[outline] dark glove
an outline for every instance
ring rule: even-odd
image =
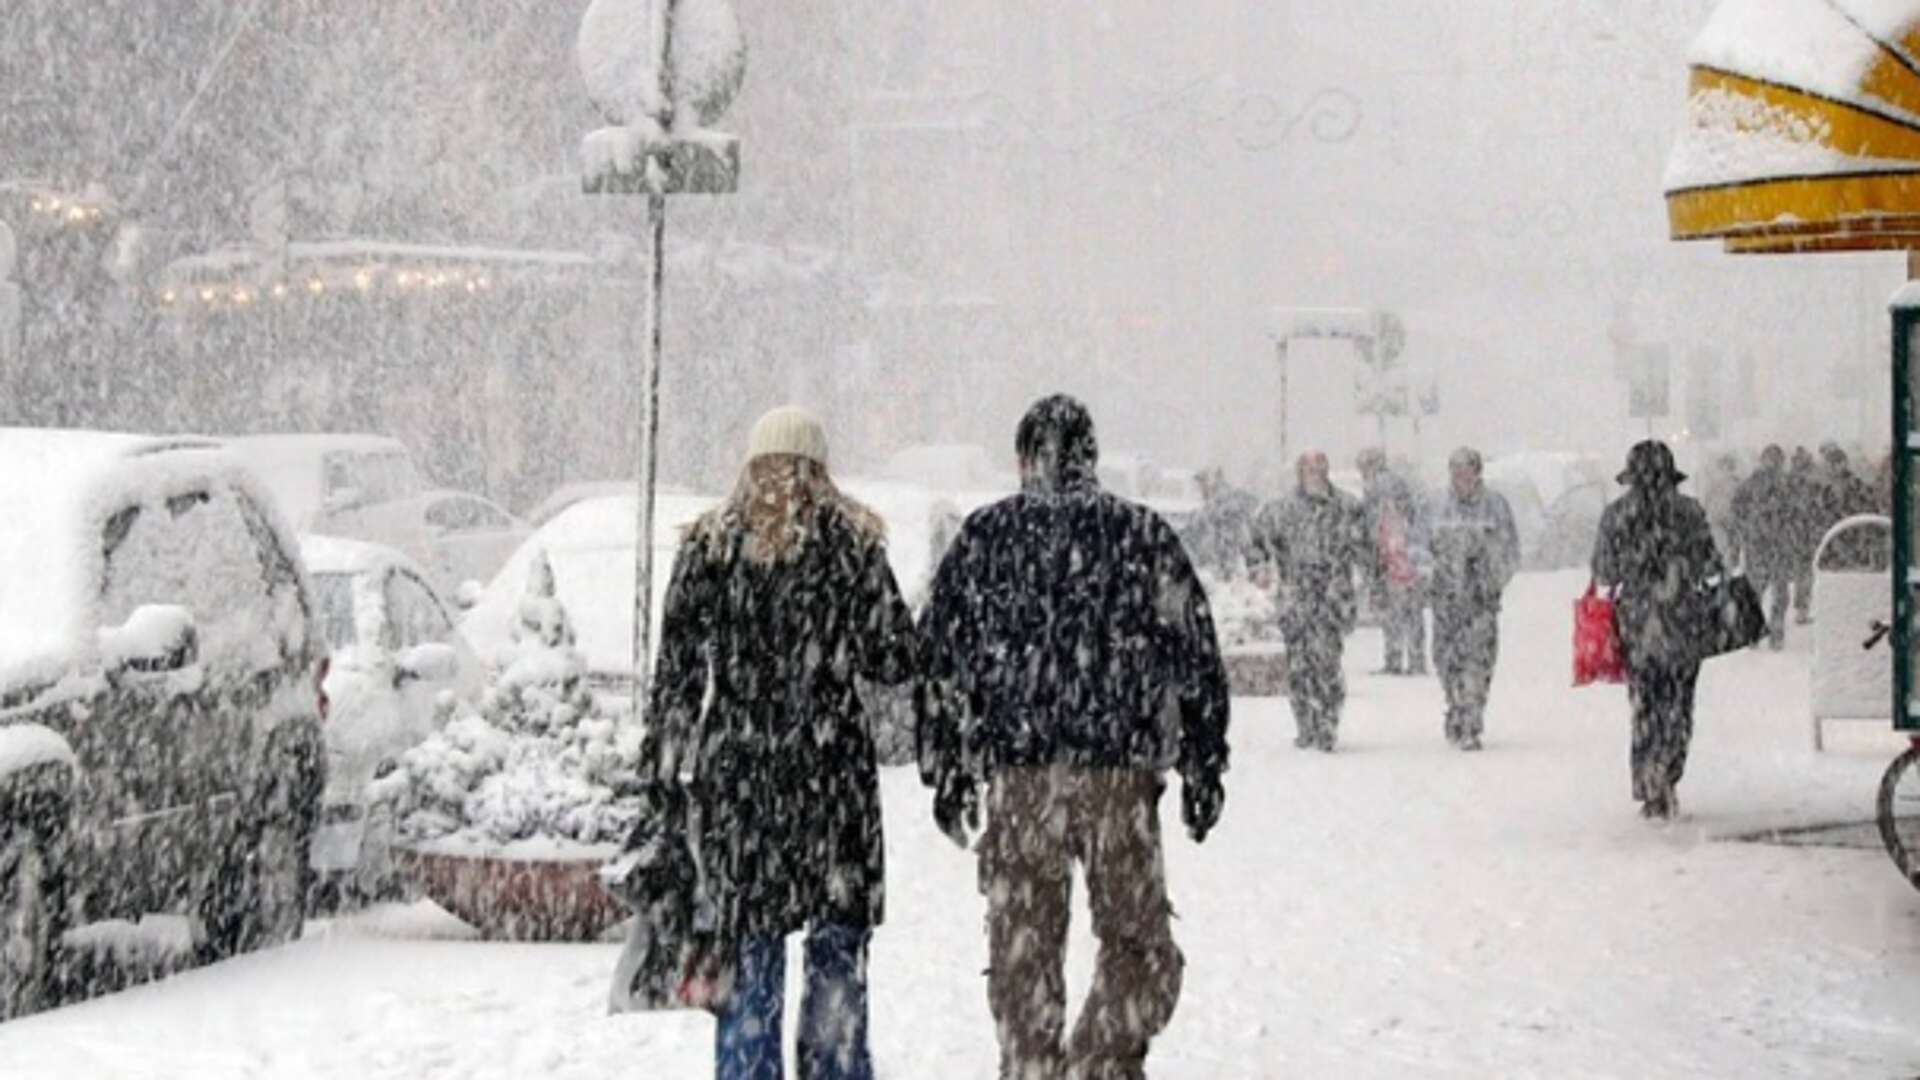
[[[938,781],[933,808],[934,819],[939,829],[964,851],[971,847],[971,833],[980,829],[980,805],[977,787],[973,778],[957,770],[944,773]]]
[[[1207,835],[1217,823],[1224,803],[1224,788],[1217,774],[1197,777],[1183,777],[1182,790],[1182,820],[1195,843],[1203,843]]]

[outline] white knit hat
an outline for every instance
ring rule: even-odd
[[[806,458],[824,467],[828,466],[828,445],[823,425],[813,414],[798,406],[786,405],[769,410],[756,421],[749,436],[747,456],[749,461],[765,455],[782,454]]]

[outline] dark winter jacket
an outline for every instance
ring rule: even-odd
[[[1592,560],[1592,575],[1602,585],[1617,585],[1616,621],[1629,667],[1682,666],[1699,656],[1697,609],[1689,597],[1723,569],[1703,508],[1696,500],[1678,493],[1671,485],[1636,485],[1603,512]]]
[[[1275,574],[1279,591],[1278,614],[1283,627],[1332,626],[1343,634],[1354,627],[1357,617],[1356,573],[1369,573],[1374,561],[1373,544],[1361,502],[1335,487],[1325,495],[1314,495],[1300,489],[1264,509],[1256,533],[1256,545]]]
[[[1871,487],[1848,467],[1842,466],[1824,473],[1820,479],[1821,527],[1816,546],[1834,525],[1851,516],[1877,513],[1878,501]],[[1873,564],[1876,546],[1872,534],[1855,532],[1836,538],[1836,548],[1829,553],[1829,564],[1835,568],[1864,568]]]
[[[1071,429],[1049,437],[1050,451],[1022,492],[971,514],[938,569],[920,625],[924,665],[933,704],[922,718],[919,749],[923,779],[934,786],[957,772],[980,777],[1001,766],[1068,765],[1179,769],[1189,779],[1214,780],[1227,766],[1228,689],[1207,598],[1172,527],[1152,511],[1099,488],[1090,420],[1078,414],[1059,421]]]
[[[880,521],[853,502],[836,496],[812,507],[802,542],[774,559],[749,557],[747,525],[738,512],[724,506],[698,521],[680,547],[667,597],[643,760],[658,762],[681,746],[692,750],[678,759],[681,775],[691,771],[694,802],[703,816],[701,849],[727,924],[739,934],[784,933],[817,919],[856,926],[880,924],[884,913],[883,844],[874,747],[855,679],[896,686],[914,675],[913,625],[887,561]]]
[[[1439,503],[1430,525],[1433,571],[1430,595],[1434,606],[1460,612],[1498,611],[1502,594],[1517,570],[1520,562],[1520,543],[1512,512],[1503,496],[1481,484],[1465,499],[1449,490]]]
[[[1809,528],[1806,518],[1815,511],[1800,501],[1804,492],[1782,468],[1772,468],[1762,465],[1740,485],[1733,496],[1731,538],[1752,574],[1763,577],[1794,573],[1799,568],[1796,560]]]

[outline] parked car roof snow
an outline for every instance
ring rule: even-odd
[[[277,514],[262,484],[215,440],[185,436],[153,436],[69,430],[0,429],[0,519],[21,524],[0,531],[0,685],[9,682],[9,672],[96,654],[97,597],[87,583],[99,581],[106,556],[101,541],[112,509],[135,491],[178,495],[214,476],[246,491],[263,514]],[[276,517],[271,524],[283,535],[291,535]]]

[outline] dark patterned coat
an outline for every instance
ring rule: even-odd
[[[1628,665],[1638,667],[1654,664],[1681,665],[1698,660],[1697,606],[1690,603],[1690,594],[1723,568],[1703,509],[1697,501],[1668,487],[1635,487],[1606,507],[1602,516],[1592,561],[1592,573],[1601,585],[1617,585],[1616,622]]]
[[[943,705],[922,716],[920,756],[923,779],[934,785],[957,769],[976,774],[1001,766],[1063,765],[1157,769],[1175,767],[1192,780],[1216,780],[1227,766],[1228,687],[1206,595],[1174,530],[1154,511],[1102,490],[1095,477],[1092,436],[1068,432],[1049,473],[1031,478],[1024,491],[972,514],[938,569],[921,625],[927,677]]]
[[[835,497],[812,509],[804,542],[772,561],[747,556],[748,532],[739,515],[722,508],[697,523],[679,550],[667,598],[650,708],[646,760],[688,749],[678,760],[703,818],[700,847],[726,924],[743,934],[785,933],[816,920],[871,927],[884,918],[884,860],[875,749],[855,679],[896,686],[914,676],[914,628],[886,558],[880,523],[867,510]]]

